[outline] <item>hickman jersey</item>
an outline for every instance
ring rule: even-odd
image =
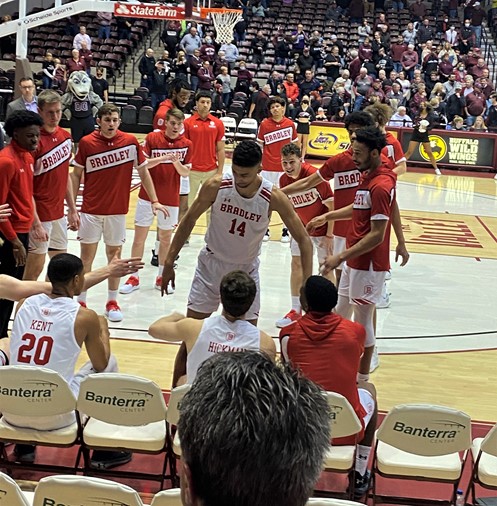
[[[202,363],[216,353],[242,351],[254,350],[256,351],[260,350],[260,330],[250,323],[244,320],[238,320],[231,322],[221,315],[209,317],[203,321],[202,328],[193,347],[187,356],[187,380],[190,384],[195,378],[198,369]]]
[[[281,148],[285,145],[291,142],[296,142],[298,139],[294,123],[288,118],[284,117],[280,122],[276,122],[271,118],[267,118],[262,121],[259,128],[257,138],[263,145],[262,167],[264,171],[282,172],[281,159]]]
[[[249,264],[259,256],[262,240],[268,228],[272,187],[272,183],[262,178],[261,184],[255,195],[251,198],[242,197],[237,191],[231,174],[223,174],[221,183],[216,199],[211,207],[211,220],[205,238],[207,248],[219,259],[228,263]]]
[[[374,271],[386,271],[390,269],[389,254],[390,247],[391,215],[393,205],[395,201],[396,175],[387,166],[381,166],[370,174],[365,174],[356,192],[354,201],[351,225],[346,237],[346,245],[348,249],[361,240],[371,229],[371,221],[384,220],[388,222],[383,242],[372,250],[358,257],[347,260],[347,265],[352,268],[360,270],[369,270],[371,265]]]
[[[75,165],[83,168],[85,175],[84,183],[82,212],[97,215],[118,215],[127,214],[129,206],[129,200],[133,167],[139,168],[147,164],[142,150],[135,136],[118,130],[115,136],[110,139],[103,137],[99,131],[95,131],[81,139],[75,159]]]
[[[324,204],[333,200],[333,193],[329,183],[323,181],[313,188],[305,191],[288,195],[288,197],[304,226],[312,219],[329,211],[328,207]],[[296,180],[283,173],[280,178],[279,183],[280,189],[294,182],[307,177],[315,173],[317,169],[307,162],[303,162],[301,166],[301,172]],[[310,236],[320,237],[325,236],[329,225],[325,224],[312,232]]]
[[[146,156],[151,158],[155,158],[162,155],[170,153],[178,153],[180,156],[180,161],[185,165],[191,164],[191,150],[192,142],[181,135],[175,139],[169,139],[163,131],[150,132],[146,137],[143,149]],[[149,170],[157,194],[157,198],[161,204],[175,207],[179,207],[180,176],[171,162],[164,162],[154,167]],[[149,196],[142,185],[139,192],[139,198],[150,201]]]
[[[34,155],[34,169],[33,194],[36,204],[36,209],[41,222],[47,222],[57,220],[64,216],[64,200],[66,195],[72,146],[71,135],[61,127],[57,127],[54,132],[49,133],[42,128],[38,147]]]

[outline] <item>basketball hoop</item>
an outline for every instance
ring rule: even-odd
[[[242,19],[242,10],[201,8],[202,17],[209,15],[213,22],[216,32],[216,41],[223,43],[230,43],[233,39],[233,30],[237,22]]]

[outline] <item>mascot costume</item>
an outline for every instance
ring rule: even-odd
[[[76,147],[82,137],[93,132],[95,127],[95,117],[99,108],[103,105],[102,99],[93,91],[90,78],[85,71],[76,71],[71,73],[67,83],[66,93],[62,96],[62,104],[64,114],[70,123],[71,134]]]

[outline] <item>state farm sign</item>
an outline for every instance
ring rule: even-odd
[[[116,2],[114,5],[114,13],[116,16],[125,17],[157,19],[174,19],[181,20],[185,19],[185,11],[184,7],[166,6],[158,4],[133,4]]]

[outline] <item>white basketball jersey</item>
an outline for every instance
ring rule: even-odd
[[[254,196],[250,198],[243,197],[237,192],[232,174],[224,174],[221,183],[216,199],[211,208],[211,220],[205,238],[207,248],[219,259],[228,263],[249,264],[259,255],[263,238],[268,228],[269,222],[269,209],[273,184],[263,178],[260,187]]]
[[[195,379],[198,369],[203,362],[216,353],[252,350],[260,350],[260,333],[259,329],[250,323],[244,320],[229,321],[222,315],[212,316],[204,320],[202,328],[192,349],[187,356],[187,382],[190,384]]]
[[[27,298],[15,317],[12,330],[10,347],[11,353],[10,364],[15,365],[29,365],[49,368],[57,372],[69,383],[73,379],[76,362],[81,352],[81,348],[75,338],[74,329],[75,320],[80,306],[78,302],[68,297],[51,298],[43,293]]]

